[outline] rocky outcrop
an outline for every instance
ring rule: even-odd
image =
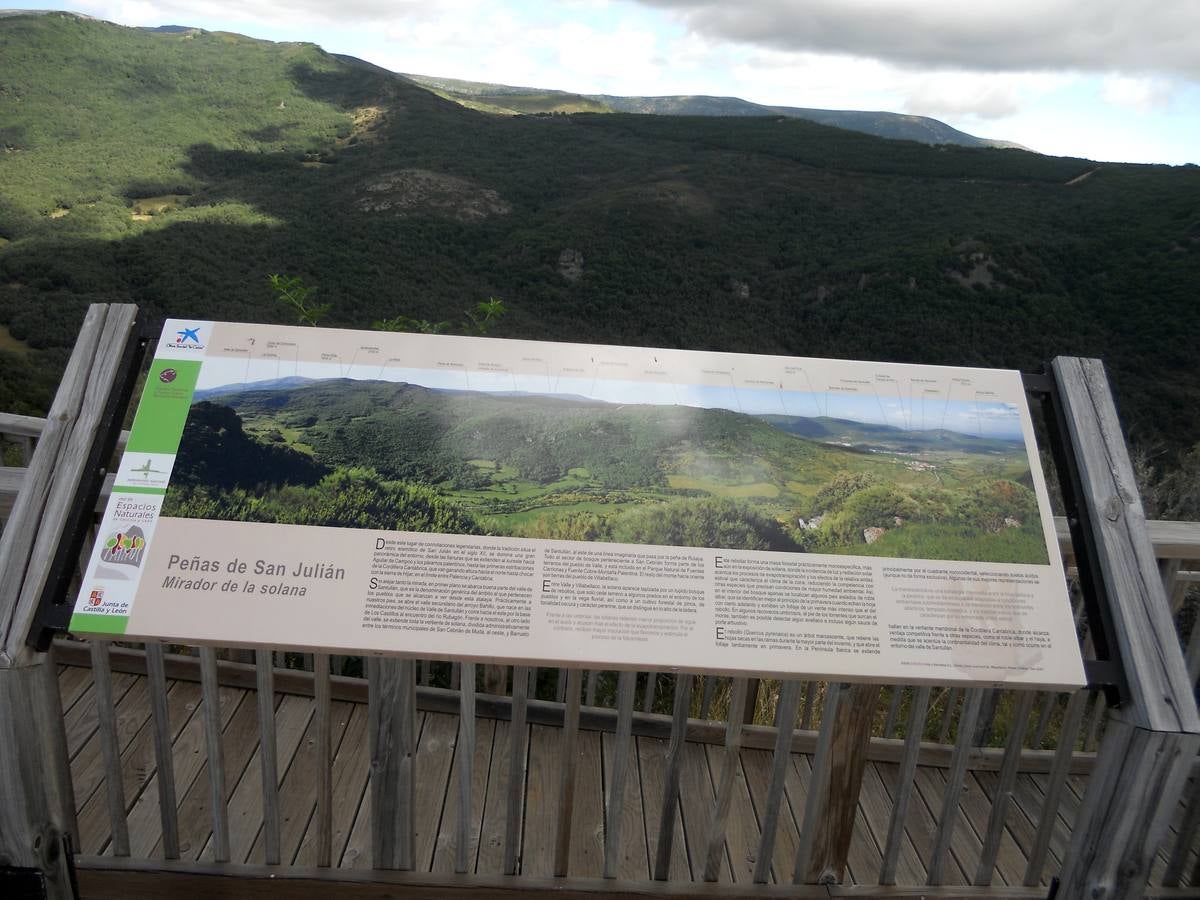
[[[584,257],[581,251],[571,248],[564,248],[559,255],[558,262],[558,271],[567,281],[576,282],[582,276],[584,264]]]
[[[406,216],[417,214],[435,215],[466,223],[477,222],[496,215],[505,215],[511,212],[511,206],[495,191],[464,178],[422,169],[403,169],[376,176],[361,186],[355,205],[359,210],[369,213],[390,213]]]

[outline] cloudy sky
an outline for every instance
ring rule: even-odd
[[[1016,141],[1041,152],[1098,159],[1179,164],[1200,161],[1200,4],[1195,0],[651,0],[341,0],[76,0],[65,7],[127,25],[183,24],[277,40],[313,41],[330,51],[351,54],[396,71],[596,93],[632,95],[691,94],[733,95],[760,103],[823,108],[884,110],[932,116],[973,134]],[[16,0],[16,6],[47,7],[47,0]]]

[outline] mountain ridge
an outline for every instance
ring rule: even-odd
[[[658,115],[751,116],[781,116],[796,118],[894,140],[913,140],[919,143],[1029,150],[1016,142],[976,137],[930,117],[884,111],[836,110],[761,104],[731,96],[689,95],[635,96],[576,93],[554,89],[516,86],[410,73],[396,73],[405,78],[473,108],[490,108],[512,114],[535,114],[541,112],[565,111],[617,112]],[[577,108],[595,103],[600,108]]]

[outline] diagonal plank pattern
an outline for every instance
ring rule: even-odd
[[[473,802],[470,818],[469,872],[494,875],[502,872],[512,725],[506,720],[479,718],[472,760],[457,754],[458,716],[423,710],[417,721],[416,860],[419,871],[443,873],[455,870],[459,767],[470,764]],[[282,865],[314,866],[317,858],[316,783],[316,721],[312,697],[277,693],[274,701]],[[371,869],[369,765],[366,704],[338,700],[331,705],[332,865],[339,868]],[[163,859],[150,696],[144,676],[116,673],[113,682],[125,807],[133,859]],[[219,697],[232,863],[261,865],[265,859],[256,697],[254,690],[222,686]],[[62,666],[59,676],[83,854],[112,855],[92,673],[82,666]],[[201,691],[193,681],[167,681],[182,860],[210,861],[213,853]],[[619,878],[632,882],[652,877],[667,760],[666,741],[635,735],[629,746],[619,851]],[[529,723],[519,872],[534,876],[551,874],[554,858],[556,794],[561,766],[559,728]],[[671,881],[700,881],[723,753],[717,745],[685,743],[670,871]],[[605,799],[614,763],[614,734],[581,730],[575,745],[578,778],[570,854],[570,874],[586,878],[600,877],[604,854]],[[719,882],[746,884],[752,882],[773,762],[770,751],[742,747],[729,810]],[[877,884],[899,772],[897,764],[873,761],[866,764],[846,875],[847,884]],[[898,858],[897,884],[923,885],[948,782],[944,767],[918,766]],[[995,771],[968,771],[942,879],[945,885],[969,885],[976,870],[998,784]],[[991,885],[1020,887],[1047,788],[1047,775],[1022,772],[1016,780]],[[789,883],[812,772],[810,756],[794,752],[786,773],[769,883]],[[1043,884],[1058,870],[1088,779],[1082,774],[1068,778],[1050,838]],[[1168,866],[1170,846],[1157,858],[1151,884],[1159,884]],[[1183,868],[1184,878],[1198,868],[1194,849]],[[1171,827],[1180,828],[1187,810],[1181,802]]]

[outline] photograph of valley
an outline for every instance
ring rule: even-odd
[[[629,382],[629,402],[601,400],[575,393],[446,389],[408,382],[292,377],[199,390],[188,419],[162,514],[168,516],[622,543],[1044,564],[1047,553],[1026,450],[1015,410],[1007,404],[947,401],[930,421],[912,427],[823,415],[752,412],[712,406],[648,403]],[[815,413],[830,408],[830,396],[804,395]]]

